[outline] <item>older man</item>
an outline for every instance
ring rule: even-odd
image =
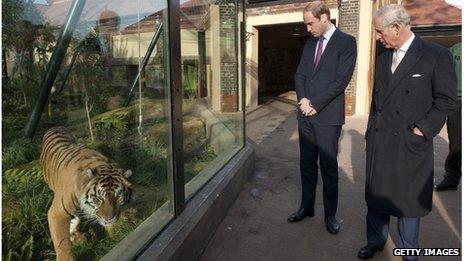
[[[439,133],[445,122],[446,116],[454,111],[457,105],[456,88],[456,77],[452,65],[452,57],[449,51],[441,46],[423,41],[410,30],[410,16],[401,5],[388,5],[379,9],[374,16],[376,38],[389,50],[381,54],[377,59],[374,90],[366,134],[367,159],[366,164],[366,183],[365,198],[368,206],[367,221],[367,245],[358,251],[358,257],[362,259],[371,258],[375,252],[382,250],[388,237],[390,216],[398,217],[398,228],[400,239],[397,245],[403,248],[418,248],[419,222],[421,217],[431,212],[433,187],[433,137]],[[410,256],[404,258],[413,260],[418,257]]]

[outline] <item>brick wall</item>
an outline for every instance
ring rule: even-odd
[[[339,29],[355,37],[358,43],[359,21],[359,0],[342,0],[341,5],[339,9]],[[355,67],[355,71],[348,87],[345,92],[346,97],[345,100],[345,111],[346,115],[353,115],[355,111],[355,100],[356,86],[355,82],[357,71],[357,67]]]
[[[220,20],[220,44],[220,56],[221,61],[220,72],[221,100],[221,111],[226,112],[233,112],[238,110],[238,83],[237,66],[238,66],[236,54],[236,39],[235,30],[236,23],[235,4],[228,4],[227,1],[223,1],[223,3],[219,4]]]

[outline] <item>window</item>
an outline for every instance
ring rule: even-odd
[[[243,145],[243,112],[239,105],[241,97],[240,97],[238,77],[237,2],[233,1],[214,1],[193,0],[189,1],[181,1],[180,11],[181,17],[181,51],[182,69],[184,140],[184,162],[186,199],[190,197],[216,173]]]

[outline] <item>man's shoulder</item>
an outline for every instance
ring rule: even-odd
[[[428,58],[427,59],[426,63],[434,63],[442,59],[450,60],[454,59],[450,51],[445,47],[439,44],[425,40],[419,39],[421,41],[421,45],[424,57]]]
[[[355,37],[349,34],[344,32],[338,28],[337,27],[336,32],[338,32],[340,38],[350,40],[354,40],[355,42]]]
[[[422,42],[422,45],[426,52],[430,54],[435,53],[433,54],[438,54],[445,51],[448,51],[448,49],[443,46],[442,45],[419,38]]]
[[[391,49],[383,48],[379,50],[377,55],[377,59],[378,61],[382,59],[387,59],[390,54],[389,53],[393,51]]]
[[[313,36],[309,37],[310,38],[306,39],[305,44],[308,44],[306,45],[310,44],[317,43],[318,39],[315,37],[311,37]]]
[[[303,46],[308,47],[315,44],[317,41],[317,39],[313,37],[311,37],[305,40],[305,45]]]

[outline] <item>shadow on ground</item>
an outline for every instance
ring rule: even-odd
[[[301,194],[299,168],[299,155],[297,125],[294,105],[276,99],[264,105],[255,111],[247,115],[247,129],[249,138],[254,142],[256,151],[255,171],[213,236],[201,259],[203,261],[291,260],[357,260],[356,253],[365,243],[365,221],[366,207],[364,199],[365,167],[364,134],[367,117],[354,116],[348,117],[342,133],[339,156],[339,208],[337,216],[341,223],[341,232],[335,236],[328,233],[325,229],[323,218],[322,193],[322,181],[319,177],[316,198],[316,215],[294,224],[286,223],[287,216],[298,208]],[[421,220],[420,247],[440,247],[461,248],[461,188],[457,191],[434,193],[434,207],[431,214]],[[441,180],[444,160],[448,149],[445,129],[435,140],[435,178]],[[397,238],[396,231],[396,219],[392,218],[390,231],[393,239],[389,239],[385,250],[377,255],[374,260],[402,260],[391,255]],[[459,260],[459,257],[428,258],[420,260]]]

